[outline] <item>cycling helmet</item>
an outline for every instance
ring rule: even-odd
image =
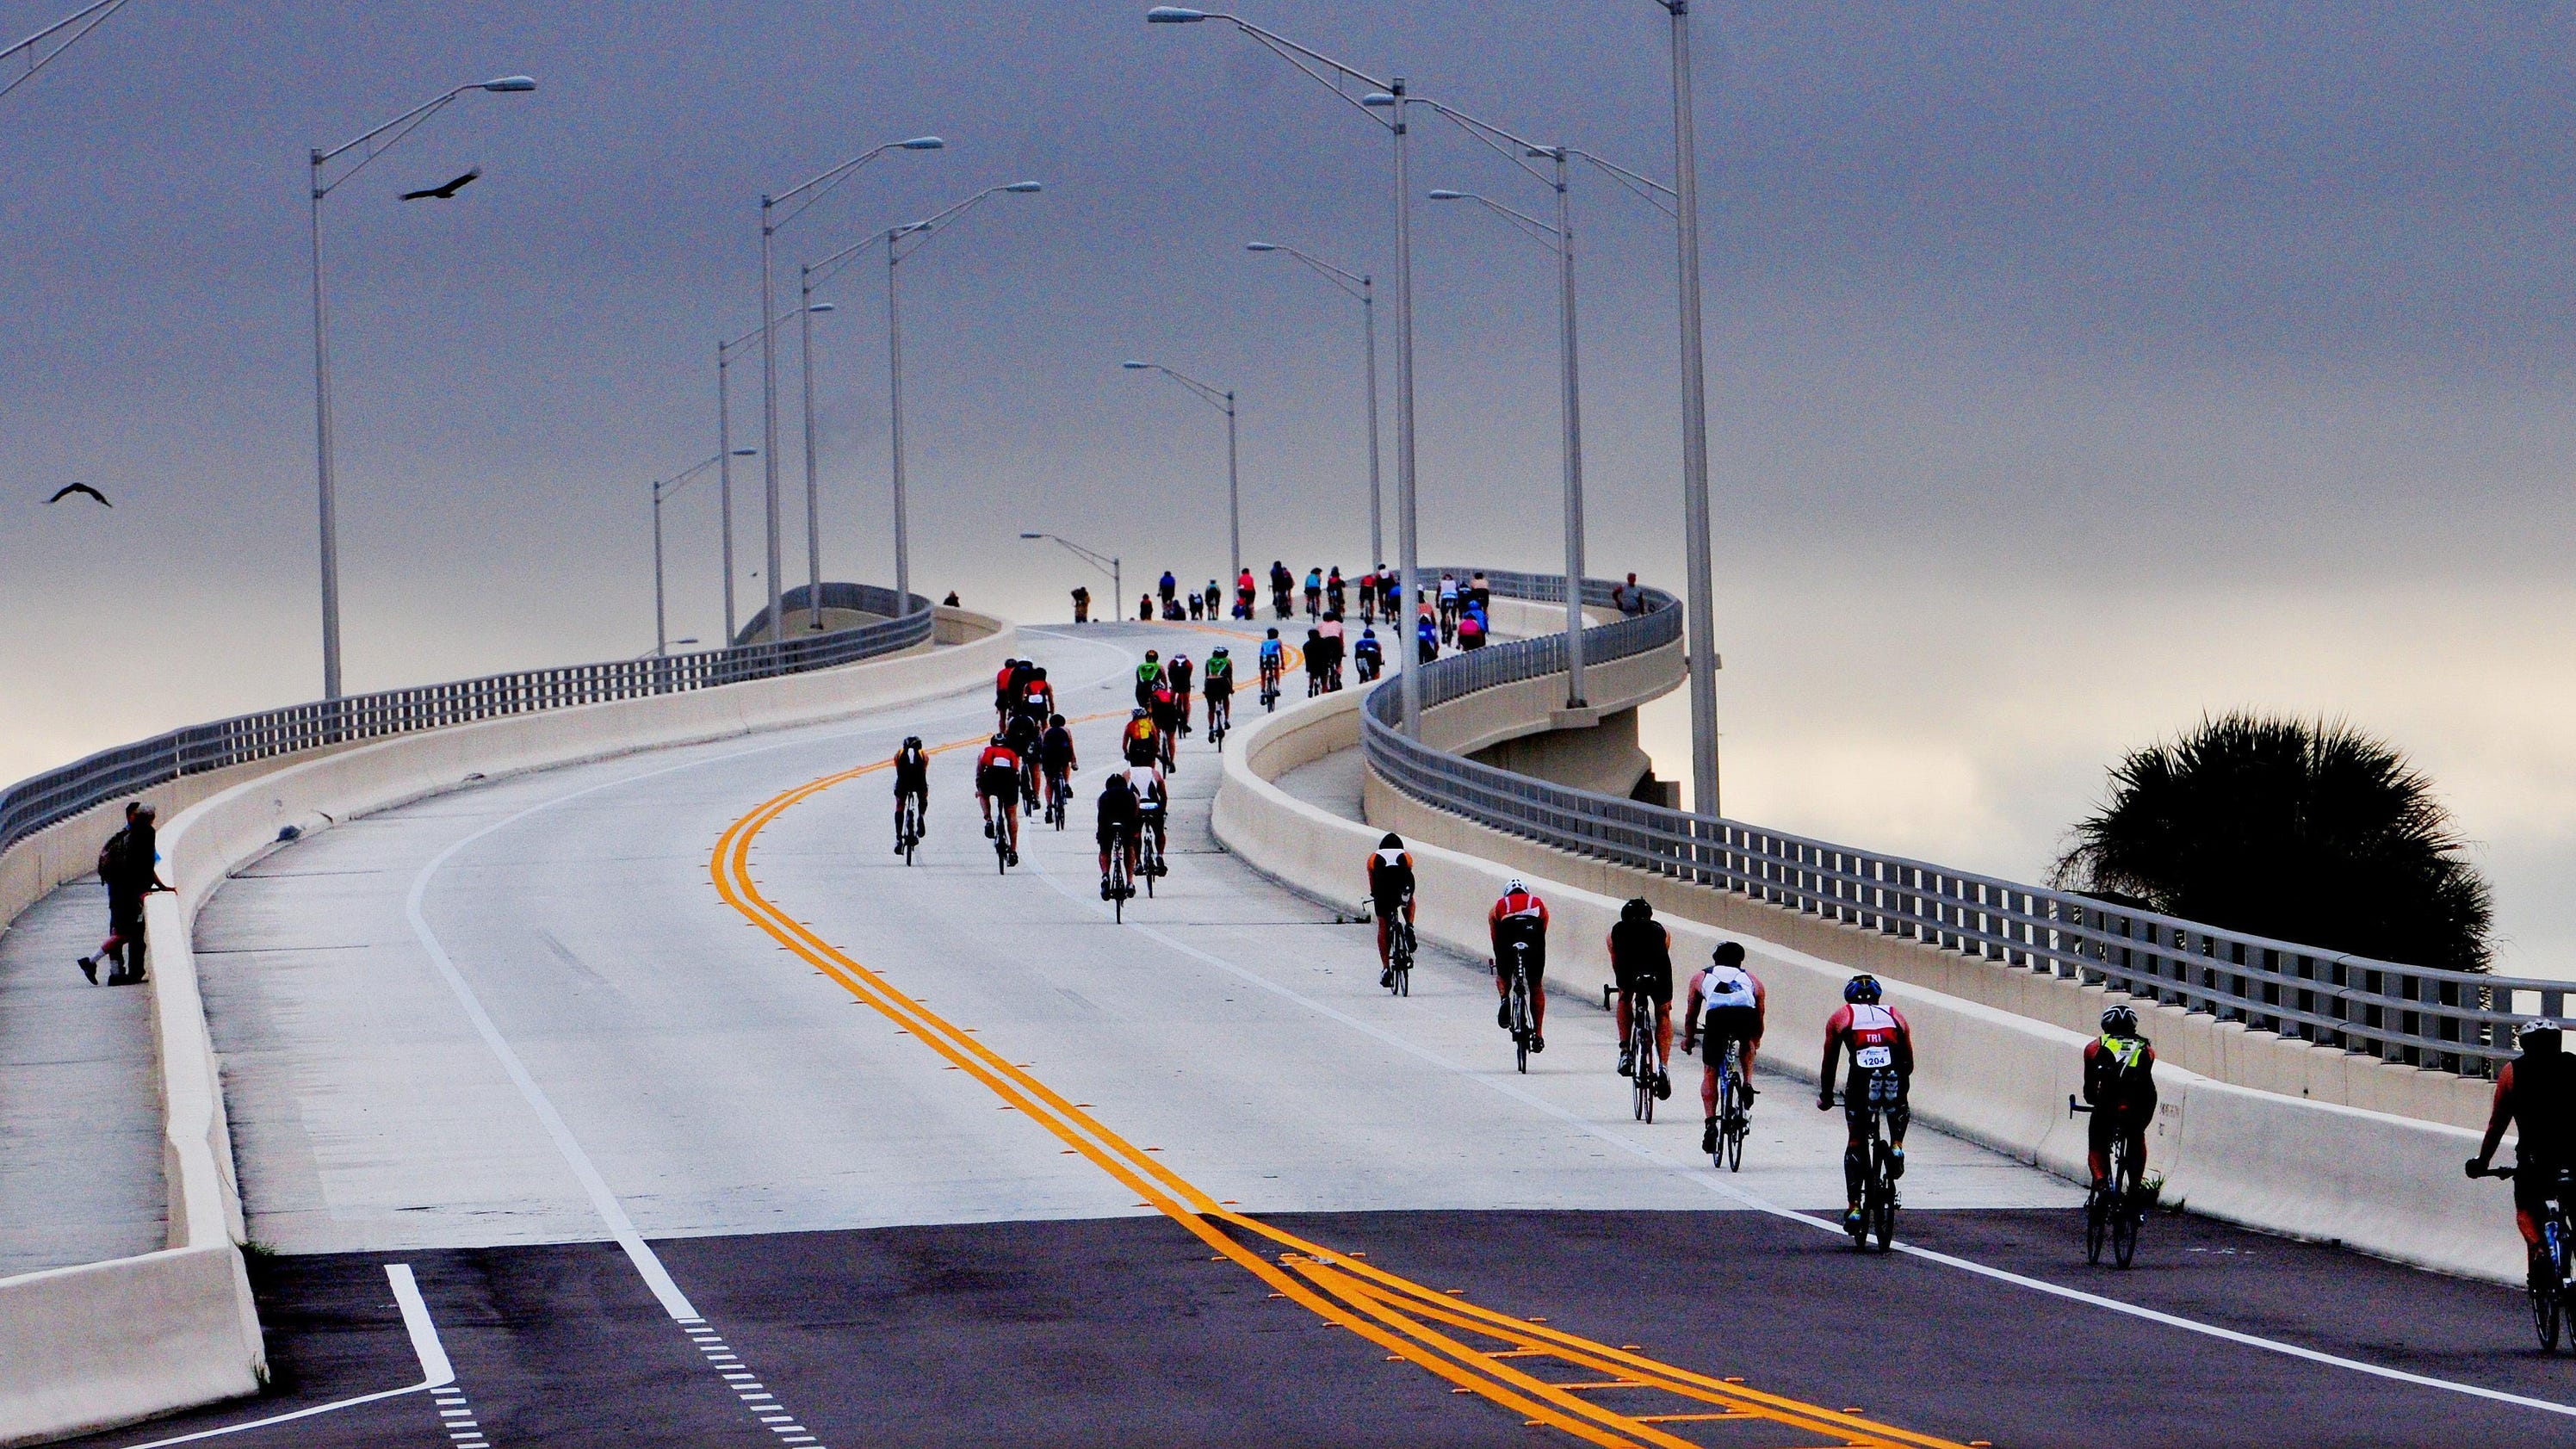
[[[1212,649],[1211,653],[1211,657],[1224,657],[1228,655],[1228,650],[1226,646],[1220,645]]]
[[[1362,638],[1374,639],[1374,628],[1369,626],[1364,626]]]
[[[2103,1011],[2099,1019],[2102,1036],[2116,1038],[2134,1038],[2138,1033],[2139,1024],[2135,1011],[2127,1005],[2122,1004],[2112,1006]]]
[[[1847,983],[1842,994],[1847,1004],[1877,1004],[1883,995],[1881,985],[1873,975],[1864,973],[1853,976]]]
[[[1142,707],[1136,707],[1131,712],[1131,722],[1146,718],[1147,714],[1147,710]]]
[[[1739,942],[1727,941],[1719,944],[1712,952],[1712,960],[1714,964],[1724,967],[1739,967],[1745,959],[1745,950]]]
[[[923,748],[923,742],[920,736],[916,735],[906,736],[902,744],[902,749],[915,750]]]
[[[1383,850],[1403,850],[1403,843],[1395,832],[1388,832],[1382,837],[1379,848]]]
[[[1621,920],[1634,922],[1649,920],[1653,914],[1650,903],[1643,898],[1632,898],[1621,907]]]
[[[2517,1032],[2518,1041],[2527,1051],[2535,1045],[2535,1038],[2546,1037],[2556,1037],[2562,1032],[2560,1023],[2550,1018],[2536,1018],[2521,1025]]]
[[[1158,650],[1148,648],[1145,654],[1145,662],[1156,662],[1160,659]]]
[[[1032,665],[1032,676],[1034,680],[1043,681],[1047,679],[1047,672],[1044,666]]]
[[[1519,877],[1508,880],[1503,893],[1507,895],[1518,894],[1530,894],[1526,885]]]
[[[1276,639],[1280,636],[1276,627],[1270,627],[1267,632],[1267,638]]]
[[[1007,747],[1009,742],[1005,733],[997,732],[992,736],[990,741],[991,745],[999,747]]]
[[[1050,727],[1061,728],[1066,725],[1066,718],[1060,713],[1052,713],[1049,718]]]

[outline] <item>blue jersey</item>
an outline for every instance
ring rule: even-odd
[[[1282,645],[1278,640],[1264,640],[1260,647],[1259,658],[1262,665],[1267,666],[1280,664],[1283,658]]]

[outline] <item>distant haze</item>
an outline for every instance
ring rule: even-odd
[[[1058,619],[1083,567],[1020,529],[1058,530],[1127,558],[1130,592],[1166,564],[1199,581],[1223,566],[1223,419],[1127,356],[1180,366],[1241,393],[1246,550],[1255,564],[1365,563],[1357,307],[1253,238],[1293,243],[1386,279],[1392,267],[1386,141],[1362,116],[1222,27],[1146,28],[1139,3],[495,7],[395,1],[360,7],[136,4],[0,106],[0,372],[1,778],[178,723],[308,698],[319,690],[303,159],[461,81],[526,71],[537,95],[465,97],[329,202],[352,689],[637,653],[652,644],[646,482],[714,452],[713,342],[754,324],[756,199],[881,140],[935,131],[949,151],[886,158],[781,236],[783,296],[802,260],[1001,180],[1042,179],[1046,195],[998,198],[904,269],[916,587],[1030,619]],[[1702,4],[1700,67],[1727,812],[1775,826],[2025,878],[2040,876],[2120,752],[2236,706],[2352,719],[2430,770],[2499,886],[2503,970],[2576,974],[2558,886],[2576,864],[2576,665],[2566,484],[2575,458],[2576,25],[2564,6]],[[1424,559],[1558,566],[1554,298],[1546,255],[1484,214],[1421,202],[1416,213]],[[1660,177],[1671,171],[1663,12],[1649,0],[1496,0],[1482,5],[1245,0],[1246,16],[1541,138],[1563,138]],[[1592,570],[1675,582],[1681,553],[1670,229],[1631,196],[1578,178]],[[889,583],[882,267],[860,265],[817,325],[827,574]],[[719,635],[712,484],[671,505],[675,635]],[[1440,122],[1423,124],[1415,177],[1543,210],[1547,192]],[[793,336],[782,364],[790,583],[804,576]],[[759,459],[737,470],[742,613],[760,601]],[[1660,769],[1678,776],[1687,734],[1673,701],[1648,711]],[[54,20],[69,0],[0,0],[0,43]],[[736,441],[758,443],[757,357],[735,371]],[[485,174],[451,202],[393,200],[476,165]],[[38,501],[77,477],[118,505]]]

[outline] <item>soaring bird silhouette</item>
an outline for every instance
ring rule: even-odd
[[[439,186],[404,193],[400,199],[406,202],[421,199],[453,199],[461,189],[481,176],[480,168],[476,167]]]
[[[46,500],[48,505],[58,502],[71,495],[82,494],[91,498],[101,505],[109,507],[114,506],[97,489],[83,482],[74,482],[62,488]]]

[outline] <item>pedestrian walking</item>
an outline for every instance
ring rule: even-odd
[[[99,984],[97,966],[104,960],[111,968],[105,985],[123,984],[143,980],[145,939],[143,901],[151,891],[171,889],[158,875],[156,812],[149,804],[130,802],[126,808],[126,824],[108,838],[97,856],[96,869],[108,893],[110,933],[95,955],[78,958],[79,967],[92,984]]]

